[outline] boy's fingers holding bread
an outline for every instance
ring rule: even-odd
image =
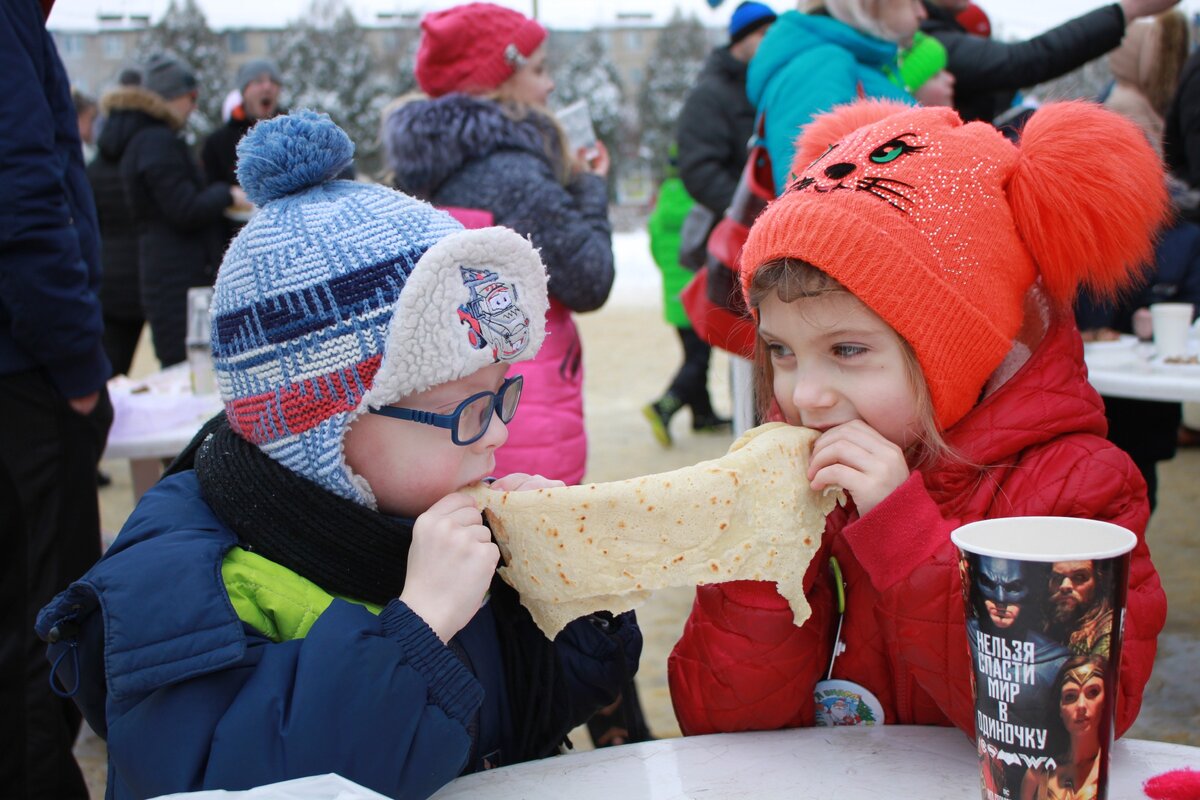
[[[465,626],[475,614],[490,584],[501,553],[492,541],[490,531],[482,523],[481,513],[468,497],[455,493],[443,498],[417,519],[409,555],[405,587],[400,597],[445,643]]]
[[[523,473],[511,473],[493,482],[489,488],[496,491],[525,491],[537,489],[546,489],[566,486],[564,482],[557,480],[552,480],[539,475],[531,475]]]
[[[449,514],[459,509],[466,508],[477,508],[476,503],[474,499],[462,492],[452,492],[436,502],[424,513],[428,514],[443,515]]]

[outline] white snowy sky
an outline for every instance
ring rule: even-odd
[[[704,0],[538,0],[538,17],[550,28],[585,29],[600,23],[611,24],[621,12],[649,12],[658,20],[665,20],[676,7],[695,14],[705,25],[725,25],[738,0],[725,0],[719,8],[712,10]],[[990,16],[994,31],[1003,38],[1017,38],[1031,36],[1070,18],[1103,4],[1103,0],[977,0]],[[300,16],[310,3],[304,0],[197,0],[213,28],[279,26]],[[63,30],[96,29],[97,13],[126,15],[149,14],[155,22],[166,9],[169,0],[57,0],[49,20],[50,28]],[[456,0],[346,0],[362,23],[372,23],[379,12],[419,14],[457,4]],[[534,0],[493,0],[527,14],[533,13]],[[1180,7],[1190,14],[1200,12],[1200,0],[1183,0]],[[794,3],[777,0],[764,0],[778,11],[794,7]]]

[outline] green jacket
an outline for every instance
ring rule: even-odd
[[[671,176],[661,184],[655,206],[647,221],[652,257],[662,273],[664,317],[669,324],[679,328],[690,328],[691,324],[678,295],[695,274],[679,264],[678,258],[683,222],[695,201],[688,195],[680,178]]]

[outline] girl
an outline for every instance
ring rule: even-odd
[[[1047,105],[1030,120],[1019,150],[986,123],[963,124],[952,110],[867,102],[839,109],[806,129],[793,168],[797,177],[754,224],[742,256],[742,286],[758,321],[757,371],[763,396],[774,400],[768,415],[820,430],[807,476],[815,489],[842,486],[851,501],[828,518],[825,537],[805,579],[813,616],[797,629],[788,607],[769,583],[742,582],[699,587],[694,609],[668,664],[672,699],[685,734],[814,725],[817,703],[834,694],[850,698],[866,722],[956,725],[972,735],[974,716],[958,559],[948,534],[961,523],[1002,516],[1062,515],[1114,521],[1142,536],[1148,517],[1144,482],[1128,458],[1104,439],[1103,406],[1088,384],[1069,305],[1080,282],[1111,294],[1135,276],[1167,207],[1160,164],[1143,137],[1129,122],[1087,103]],[[1117,717],[1118,734],[1135,719],[1165,616],[1165,598],[1143,542],[1132,555]]]
[[[920,0],[823,0],[806,13],[791,10],[782,14],[768,31],[747,71],[746,93],[760,114],[765,114],[766,145],[772,161],[776,191],[781,193],[786,184],[797,131],[816,115],[863,97],[912,101],[904,87],[897,62],[898,45],[908,47],[925,12]]]
[[[523,368],[525,414],[511,429],[511,437],[498,469],[541,474],[571,484],[581,482],[586,464],[586,437],[583,420],[581,347],[571,313],[595,310],[607,300],[614,277],[610,226],[607,217],[607,150],[598,142],[588,161],[583,152],[567,154],[565,138],[545,106],[554,84],[546,68],[546,30],[520,13],[487,3],[469,3],[424,17],[415,77],[427,98],[410,99],[385,116],[383,136],[395,187],[443,207],[469,209],[530,239],[545,261],[550,278],[549,338],[538,357]]]
[[[550,297],[546,343],[536,357],[522,365],[524,414],[513,421],[507,446],[497,453],[496,473],[532,473],[574,484],[581,482],[586,468],[587,440],[584,426],[581,341],[571,314],[598,309],[607,299],[615,276],[607,208],[609,156],[602,142],[570,154],[564,134],[545,105],[555,85],[547,69],[546,31],[538,22],[512,10],[488,3],[469,3],[424,16],[415,74],[425,98],[409,99],[385,115],[383,137],[394,186],[480,223],[506,226],[532,241],[547,267]],[[592,724],[593,741],[617,744],[649,738],[632,681],[627,682],[619,714],[611,707],[600,717],[624,722]]]

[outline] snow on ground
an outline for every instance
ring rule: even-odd
[[[641,230],[614,233],[612,239],[616,272],[616,279],[607,305],[629,308],[660,308],[662,301],[662,290],[661,275],[651,256],[647,231]]]

